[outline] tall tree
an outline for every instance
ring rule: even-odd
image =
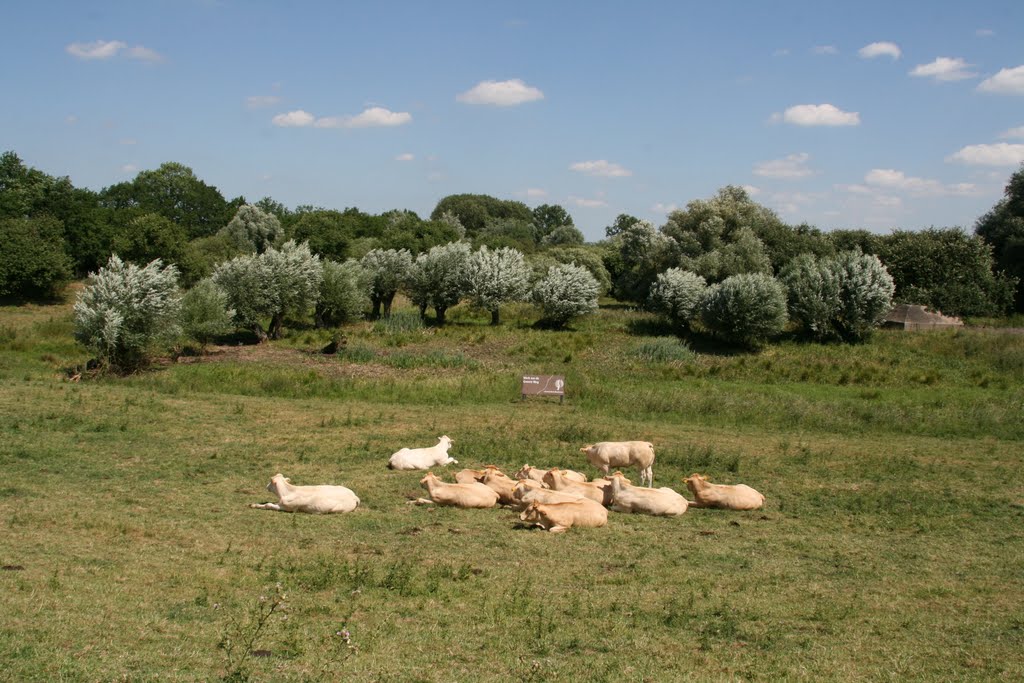
[[[987,213],[977,220],[974,232],[992,247],[997,267],[1012,277],[1017,278],[1015,301],[1015,309],[1019,312],[1024,312],[1024,163],[1019,170],[1012,174],[1004,190],[1004,197]]]
[[[498,199],[489,195],[475,194],[458,194],[445,197],[440,200],[431,214],[431,220],[438,220],[446,213],[450,213],[456,217],[464,228],[466,237],[473,237],[482,230],[490,219],[513,219],[533,223],[533,212],[522,202]]]
[[[557,228],[565,226],[574,226],[573,218],[561,205],[544,204],[533,209],[533,223],[535,231],[535,239],[540,242]]]

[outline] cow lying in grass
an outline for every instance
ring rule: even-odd
[[[360,501],[353,491],[343,486],[330,485],[296,486],[291,484],[289,479],[279,473],[273,476],[266,489],[276,494],[278,498],[278,503],[249,504],[251,508],[290,512],[322,514],[350,512],[356,508]]]
[[[411,502],[419,504],[427,504],[434,503],[438,505],[465,508],[491,508],[498,504],[498,494],[486,485],[476,482],[466,484],[442,482],[432,471],[422,478],[420,485],[428,491],[429,500],[421,498]]]
[[[754,510],[762,507],[766,497],[749,486],[741,484],[733,485],[711,484],[704,475],[694,474],[684,480],[695,499],[690,505],[696,508],[713,508],[735,510]]]
[[[391,455],[388,464],[389,469],[402,470],[426,470],[432,467],[458,463],[458,461],[448,456],[448,452],[453,442],[447,435],[440,436],[437,445],[427,448],[403,448]]]
[[[600,504],[588,499],[580,499],[575,501],[549,504],[533,502],[520,515],[520,520],[533,524],[553,533],[563,532],[574,526],[581,527],[601,527],[607,525],[607,510]]]
[[[656,516],[676,516],[685,513],[688,505],[686,499],[680,494],[670,488],[664,487],[657,489],[642,487],[635,487],[628,484],[621,472],[616,472],[610,477],[612,494],[611,510],[618,512],[641,514]]]

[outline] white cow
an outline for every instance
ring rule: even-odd
[[[360,501],[353,491],[343,486],[330,485],[296,486],[291,484],[289,479],[279,473],[273,476],[266,489],[276,494],[279,499],[278,503],[249,504],[251,508],[290,512],[298,512],[318,514],[339,513],[349,512],[355,509]]]
[[[584,453],[590,463],[599,469],[607,476],[611,468],[624,468],[632,466],[636,466],[641,476],[641,485],[653,486],[653,471],[652,467],[655,457],[653,444],[645,441],[627,441],[623,442],[601,442],[583,447],[579,450]]]
[[[695,499],[690,505],[696,508],[714,508],[736,510],[754,510],[762,507],[766,497],[751,487],[743,484],[733,485],[711,484],[706,477],[698,474],[694,474],[684,480]]]
[[[427,470],[434,466],[439,466],[451,464],[458,464],[458,461],[447,455],[453,441],[448,435],[442,435],[435,446],[427,448],[403,448],[391,455],[388,464],[389,468],[397,470]]]
[[[656,489],[644,487],[635,487],[627,484],[624,476],[619,472],[615,472],[611,477],[612,498],[611,511],[658,516],[677,516],[686,512],[688,505],[687,501],[682,495],[668,487]]]

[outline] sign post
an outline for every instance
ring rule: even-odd
[[[560,404],[564,402],[565,390],[565,383],[564,376],[540,375],[524,375],[522,378],[521,395],[521,399],[525,399],[527,395],[558,396]]]

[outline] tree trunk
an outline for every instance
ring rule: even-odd
[[[390,317],[391,313],[392,304],[396,294],[395,292],[391,292],[391,293],[384,297],[383,303],[384,309],[384,317]]]
[[[427,304],[425,303],[419,305],[420,316],[421,320],[426,318]]]
[[[257,337],[259,343],[265,342],[268,338],[267,334],[259,323],[254,323],[252,327],[254,333]]]
[[[491,325],[496,326],[500,324],[499,312],[499,308],[495,307],[495,308],[491,310]]]
[[[372,304],[371,319],[379,319],[381,316],[381,309],[382,299],[378,297],[372,297]]]
[[[283,313],[275,313],[271,320],[268,332],[269,338],[275,340],[280,338],[283,325]]]
[[[445,316],[447,307],[435,307],[436,317],[436,321],[439,326],[443,326],[445,323]]]

